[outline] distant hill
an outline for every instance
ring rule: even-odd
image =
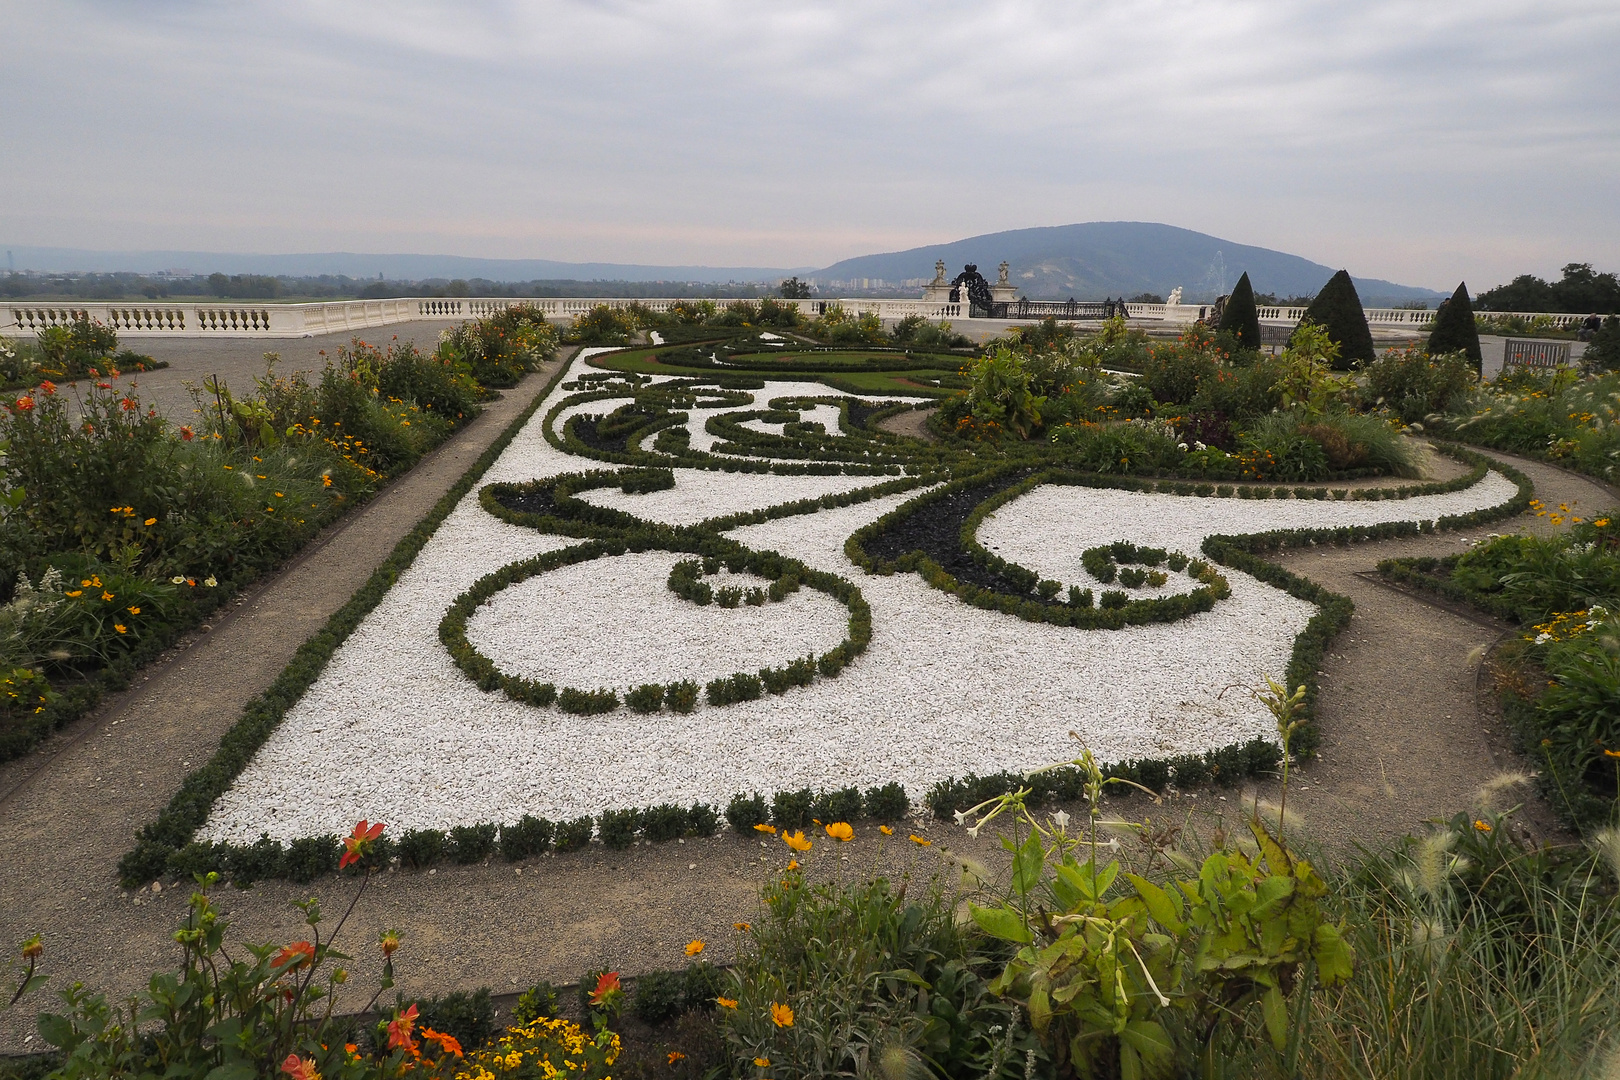
[[[238,254],[186,251],[97,251],[12,245],[9,250],[15,269],[45,272],[150,273],[181,268],[202,276],[213,273],[300,276],[332,275],[374,279],[380,274],[390,281],[479,278],[500,282],[543,280],[719,282],[777,282],[795,273],[804,274],[808,268],[673,266],[472,258],[455,256],[408,254],[373,254],[338,252],[295,254]]]
[[[1315,294],[1336,269],[1296,256],[1162,224],[1141,222],[1093,222],[1006,231],[893,253],[867,255],[838,262],[809,275],[817,282],[881,279],[889,283],[933,276],[935,260],[944,259],[950,278],[973,262],[993,282],[999,262],[1010,262],[1010,280],[1026,298],[1092,300],[1149,293],[1166,296],[1179,285],[1187,302],[1205,302],[1230,289],[1242,272],[1248,272],[1255,291],[1283,297]],[[1435,301],[1449,294],[1380,280],[1354,277],[1358,292],[1365,306],[1385,306],[1416,300]]]

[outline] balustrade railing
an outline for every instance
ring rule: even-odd
[[[621,309],[634,304],[662,314],[682,300],[611,298],[419,298],[291,304],[86,302],[73,304],[12,302],[0,304],[0,335],[31,334],[87,316],[131,337],[157,336],[294,338],[348,332],[413,321],[483,318],[516,304],[532,305],[551,320],[569,320],[602,305]],[[874,314],[889,321],[916,315],[933,320],[964,320],[970,317],[969,304],[918,300],[845,298],[778,301],[796,306],[805,317],[818,318],[837,306],[852,315]],[[1116,304],[1016,301],[993,313],[1007,318],[1093,320],[1105,317]],[[1124,307],[1131,320],[1187,326],[1211,313],[1211,305],[1128,304]],[[1369,325],[1421,330],[1432,320],[1434,312],[1421,309],[1365,308]],[[1484,317],[1521,320],[1554,329],[1575,329],[1587,316],[1550,313],[1480,313]],[[1305,313],[1305,307],[1262,306],[1258,310],[1262,324],[1295,325]]]

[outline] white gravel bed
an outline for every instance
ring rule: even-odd
[[[610,687],[621,692],[635,685],[691,679],[701,684],[733,672],[783,666],[795,659],[829,651],[847,636],[849,612],[838,600],[806,587],[779,602],[725,609],[715,604],[700,606],[677,596],[665,584],[672,566],[687,555],[668,552],[646,552],[597,559],[560,568],[532,577],[497,594],[468,621],[467,638],[504,672],[586,690]],[[723,571],[704,579],[713,589],[768,587],[766,578]],[[614,639],[612,648],[580,648],[580,642],[597,641],[609,627]]]
[[[714,517],[778,505],[786,502],[851,491],[895,480],[894,476],[848,475],[754,474],[679,468],[672,470],[676,480],[675,488],[641,494],[627,494],[618,488],[600,488],[578,493],[578,497],[593,504],[626,512],[649,521],[675,525],[690,525]]]
[[[1253,533],[1282,529],[1321,528],[1433,519],[1498,506],[1517,495],[1517,486],[1493,469],[1478,484],[1457,492],[1386,501],[1268,500],[1180,496],[1049,484],[1038,487],[999,508],[980,525],[977,539],[988,549],[1046,578],[1093,588],[1099,585],[1082,567],[1080,560],[1084,550],[1120,540],[1200,556],[1202,543],[1209,535]]]
[[[916,798],[941,777],[1044,764],[1074,756],[1073,728],[1104,760],[1194,752],[1272,733],[1269,716],[1244,690],[1283,672],[1295,637],[1315,608],[1230,570],[1233,595],[1214,610],[1176,623],[1100,632],[1053,627],[973,608],[909,575],[868,577],[848,564],[842,545],[851,532],[915,495],[910,491],[859,505],[737,529],[730,535],[754,547],[779,551],[854,580],[873,609],[873,644],[840,677],[751,702],[648,716],[627,709],[585,718],[479,691],[452,663],[436,634],[445,609],[476,579],[511,562],[574,542],[499,522],[466,497],[210,813],[199,838],[240,842],[346,832],[360,817],[387,822],[393,830],[515,820],[525,812],[560,819],[661,802],[724,804],[734,792],[902,782]],[[844,636],[845,608],[810,590],[762,609],[696,608],[664,586],[674,555],[654,552],[599,560],[541,575],[502,593],[471,621],[474,641],[513,668],[579,688],[709,676],[826,649]],[[1423,518],[1500,503],[1514,488],[1495,474],[1468,492],[1388,503],[1281,502],[1182,498],[1076,488],[1040,488],[998,512],[980,534],[1030,568],[1074,569],[1083,548],[1121,538],[1194,553],[1207,532]],[[650,519],[694,521],[724,512],[878,481],[870,477],[787,477],[680,470],[675,490],[632,497],[613,490],[590,494]],[[540,435],[541,409],[480,482],[519,481],[597,466],[553,449]],[[808,392],[773,382],[770,397]]]

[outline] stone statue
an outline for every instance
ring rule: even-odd
[[[1182,287],[1178,286],[1171,291],[1167,302],[1169,305],[1176,306],[1180,305],[1182,301]]]
[[[928,284],[936,286],[940,286],[948,284],[946,278],[946,265],[943,259],[936,260],[936,271],[935,278]]]
[[[1004,260],[999,265],[999,275],[996,284],[999,286],[1009,286],[1009,262]],[[943,268],[943,262],[939,265]]]

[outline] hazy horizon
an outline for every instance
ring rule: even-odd
[[[571,3],[209,5],[190,0],[131,5],[73,0],[51,5],[5,4],[9,52],[0,85],[14,104],[0,138],[9,167],[0,242],[29,247],[277,253],[353,252],[664,266],[809,267],[1009,229],[1103,220],[1158,221],[1412,286],[1487,289],[1526,271],[1554,277],[1566,261],[1620,269],[1620,112],[1620,6],[1580,0],[1527,3],[1256,3],[944,3],[899,11],[861,4]]]

